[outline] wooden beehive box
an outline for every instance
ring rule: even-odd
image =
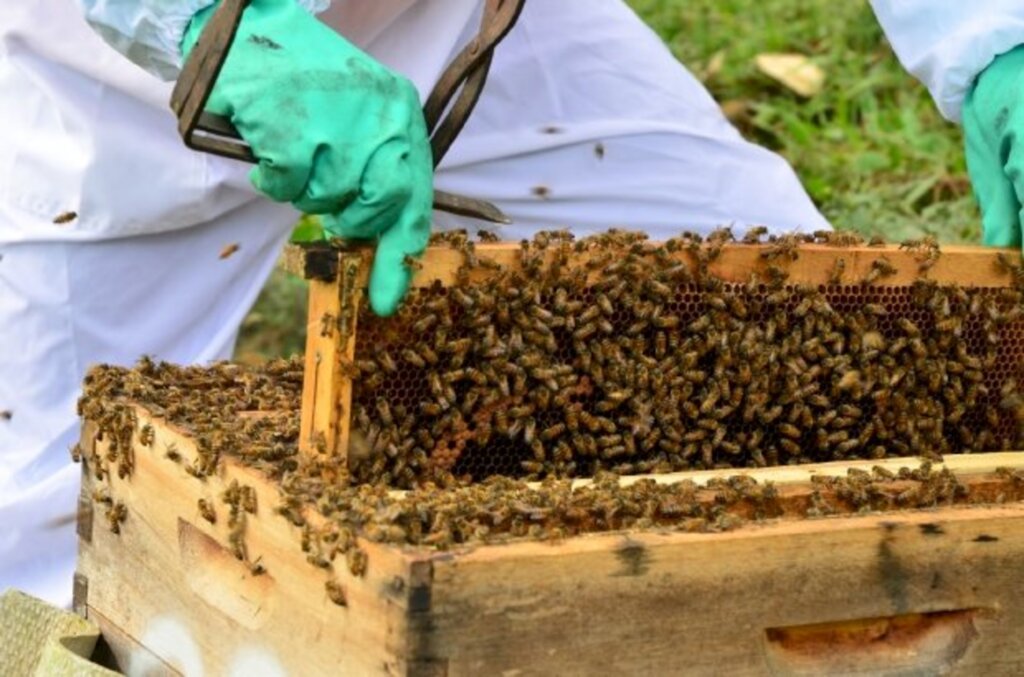
[[[442,675],[737,674],[971,674],[1014,675],[1024,668],[1024,608],[1018,588],[1024,561],[1024,489],[1011,489],[991,471],[1020,462],[1015,454],[980,455],[949,461],[977,500],[1003,503],[811,520],[785,518],[721,533],[644,532],[588,535],[556,543],[525,542],[444,552],[361,542],[369,557],[365,576],[356,578],[340,561],[328,572],[310,566],[297,545],[301,531],[271,510],[279,498],[273,483],[228,460],[219,475],[200,483],[159,453],[140,446],[132,479],[109,481],[129,513],[118,534],[112,533],[90,496],[99,484],[85,472],[75,609],[98,623],[121,669],[131,674]],[[215,499],[234,478],[256,489],[259,507],[247,527],[248,550],[267,570],[258,577],[232,555],[227,527],[203,521],[196,507],[199,498]],[[807,508],[811,489],[806,477],[785,478],[793,469],[760,471],[762,479],[775,479],[793,516]],[[157,450],[174,443],[186,458],[194,452],[187,437],[154,420]],[[332,577],[345,588],[346,607],[331,602],[323,586]],[[804,469],[808,472],[845,472],[845,467]]]
[[[849,468],[917,468],[919,460],[898,459],[750,470],[705,471],[659,476],[659,483],[746,474],[778,486],[777,508],[770,518],[718,533],[686,533],[664,529],[585,535],[548,542],[522,541],[445,550],[358,541],[367,558],[365,574],[356,576],[340,561],[323,570],[309,565],[298,546],[302,530],[273,511],[281,499],[274,481],[228,457],[202,482],[185,471],[201,455],[189,434],[139,407],[135,419],[133,472],[125,479],[109,472],[100,480],[85,461],[75,608],[100,624],[119,667],[133,674],[407,674],[411,675],[656,674],[1018,674],[1024,667],[1024,606],[1016,589],[1024,568],[1024,480],[1024,461],[1017,452],[947,456],[945,462],[963,487],[955,503],[924,510],[841,514],[825,519],[804,519],[821,489],[812,476],[846,475]],[[323,250],[301,255],[299,264],[312,279],[306,376],[302,407],[302,444],[307,454],[344,453],[352,395],[341,360],[352,358],[359,333],[354,309],[365,277],[366,255]],[[224,516],[211,525],[196,508],[200,499],[215,501],[235,481],[254,488],[257,501],[245,533],[249,563],[237,560]],[[937,280],[995,287],[1011,284],[987,249],[947,250],[930,273]],[[808,247],[790,270],[808,284],[824,284],[839,255],[851,280],[866,274],[879,249]],[[714,265],[719,274],[744,280],[761,263],[757,247],[729,247]],[[455,251],[439,250],[428,254],[417,283],[449,282],[460,257]],[[908,284],[916,275],[917,259],[894,248],[884,251],[898,270],[890,284]],[[95,421],[85,421],[82,440],[84,458],[104,458],[110,439],[97,439]],[[113,497],[126,513],[115,535],[96,493]],[[514,260],[518,246],[478,244],[478,254]],[[347,324],[341,331],[317,331],[325,314]],[[332,600],[324,586],[336,580],[345,600]],[[897,480],[886,490],[898,495],[916,482]],[[307,506],[305,518],[316,523],[316,510]],[[701,500],[719,500],[709,489]],[[181,460],[166,458],[172,448]]]

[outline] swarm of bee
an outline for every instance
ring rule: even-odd
[[[627,474],[905,456],[1020,448],[1024,439],[1016,375],[1002,368],[1016,344],[1005,337],[1021,328],[1023,294],[1016,288],[993,290],[940,286],[925,278],[940,254],[933,239],[905,243],[919,259],[921,278],[911,287],[885,287],[896,268],[880,253],[864,279],[840,284],[843,270],[831,271],[836,283],[813,288],[787,284],[786,266],[799,258],[801,245],[810,241],[844,248],[864,242],[855,234],[827,232],[762,239],[764,230],[750,231],[740,243],[761,246],[765,270],[745,284],[726,284],[707,272],[733,234],[725,228],[703,239],[691,233],[655,246],[641,234],[615,231],[576,242],[568,233],[543,233],[522,245],[519,265],[505,269],[477,255],[474,244],[461,232],[438,238],[465,253],[454,285],[417,290],[396,318],[384,321],[366,316],[359,323],[352,458],[357,481],[412,488],[426,481],[480,480],[492,474],[530,479],[587,476],[603,471]]]
[[[153,415],[173,422],[194,440],[199,451],[199,459],[185,463],[175,445],[157,450],[174,463],[182,463],[189,474],[200,479],[214,472],[221,454],[227,453],[243,459],[249,464],[268,472],[281,473],[295,468],[303,371],[300,361],[274,360],[256,370],[228,363],[215,364],[209,367],[182,367],[153,361],[144,356],[132,370],[99,365],[90,370],[84,380],[84,392],[78,403],[78,415],[98,426],[97,441],[108,441],[104,457],[90,459],[90,470],[99,481],[112,472],[123,478],[129,477],[134,467],[136,416],[132,403],[144,405]],[[153,445],[153,428],[147,425],[138,430],[138,443],[147,448]],[[239,412],[251,412],[259,415],[241,417]]]
[[[881,255],[866,279],[812,289],[789,285],[785,270],[808,240],[849,247],[862,242],[850,234],[774,237],[752,230],[741,243],[764,244],[765,273],[744,284],[725,284],[708,271],[732,236],[726,229],[703,239],[690,233],[656,247],[639,234],[615,232],[577,242],[563,233],[543,233],[520,249],[520,266],[507,270],[479,256],[464,233],[441,239],[465,254],[455,285],[419,290],[394,319],[359,318],[358,359],[347,371],[356,381],[351,467],[326,453],[307,460],[297,454],[303,364],[280,359],[256,368],[230,364],[185,368],[144,359],[133,369],[98,367],[89,373],[78,413],[96,425],[98,439],[110,441],[102,455],[79,452],[96,478],[130,477],[135,453],[157,453],[202,482],[229,455],[280,480],[281,498],[271,509],[301,528],[308,561],[323,568],[340,556],[354,574],[368,566],[356,538],[448,548],[460,543],[518,538],[557,538],[587,531],[650,528],[702,531],[730,529],[748,519],[935,506],[974,500],[947,471],[873,472],[820,482],[800,500],[782,499],[773,486],[738,477],[701,488],[691,482],[619,484],[619,475],[1021,448],[1024,402],[1006,365],[1017,365],[1024,273],[1014,261],[1002,261],[1017,281],[1016,289],[987,290],[940,286],[922,279],[909,288],[884,287],[892,267]],[[247,488],[233,485],[223,496],[234,554],[248,563],[244,522],[257,508]],[[199,457],[156,443],[152,428],[138,425],[133,403],[175,426],[194,441]],[[914,244],[925,276],[938,250],[927,242]],[[1024,499],[1024,478],[1012,476],[1002,499]],[[304,517],[310,506],[328,521],[315,529]],[[197,508],[203,519],[217,521],[214,500]],[[109,510],[112,529],[125,522],[125,509]],[[568,477],[595,477],[589,487],[574,489]],[[343,605],[344,590],[336,584],[326,594]]]

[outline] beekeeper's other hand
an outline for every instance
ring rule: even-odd
[[[1022,204],[1024,200],[1024,45],[999,56],[981,73],[964,100],[963,115],[968,170],[983,216],[983,242],[990,246],[1022,247]]]

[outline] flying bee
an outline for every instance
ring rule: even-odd
[[[78,216],[77,212],[73,211],[67,211],[58,215],[53,219],[53,223],[57,225],[64,225],[69,223],[75,220]]]
[[[240,244],[236,243],[232,243],[223,247],[219,254],[219,258],[222,260],[228,259],[240,250]]]
[[[594,151],[595,155],[598,160],[604,160],[606,153],[606,148],[603,142],[597,142],[594,146]]]

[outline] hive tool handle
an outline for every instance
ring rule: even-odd
[[[171,107],[178,118],[178,130],[186,145],[192,149],[250,163],[257,163],[258,159],[228,118],[204,111],[206,104],[234,40],[244,12],[251,0],[222,0],[184,65],[172,94]],[[484,88],[496,47],[512,29],[521,13],[525,0],[486,0],[480,31],[444,71],[427,100],[424,113],[431,139],[435,167],[439,164],[470,116]],[[509,219],[494,205],[485,201],[435,190],[434,209],[496,223],[510,223]]]

